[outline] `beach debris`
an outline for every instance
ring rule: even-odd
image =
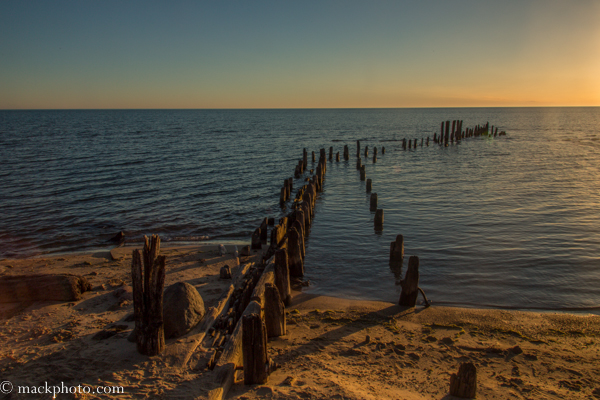
[[[37,274],[35,275],[23,275],[3,276],[0,280],[0,303],[26,302],[37,301],[76,301],[81,299],[83,293],[92,289],[90,282],[84,277],[79,275],[63,274]]]
[[[137,350],[142,354],[150,356],[160,354],[165,348],[164,336],[163,313],[163,293],[165,277],[165,256],[159,256],[160,248],[160,239],[158,235],[152,235],[151,239],[144,235],[144,243],[143,253],[137,249],[133,251],[132,260],[132,273],[136,335]]]
[[[176,338],[182,336],[188,332],[201,321],[205,314],[205,306],[202,298],[194,286],[186,282],[178,282],[168,287],[164,292],[163,307],[164,329],[164,334],[165,338]]]
[[[230,267],[228,265],[224,265],[224,266],[220,268],[220,279],[230,279],[232,278],[231,271]]]
[[[477,371],[475,365],[470,362],[460,364],[458,373],[453,373],[450,378],[450,389],[449,391],[450,395],[461,398],[466,398],[471,399],[476,397],[477,385]]]
[[[374,221],[374,226],[376,230],[382,230],[383,228],[384,217],[384,213],[383,209],[377,209],[375,214]]]
[[[407,273],[406,271],[405,279],[401,281],[401,285],[402,289],[401,294],[399,300],[399,305],[404,306],[411,307],[415,307],[417,298],[419,292],[418,289],[419,274],[418,270],[419,264],[419,258],[416,256],[411,256],[408,262]]]
[[[224,256],[227,252],[225,246],[222,244],[220,244],[219,247],[219,252],[220,256]]]

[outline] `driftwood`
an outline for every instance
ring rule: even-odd
[[[146,236],[143,254],[138,250],[133,250],[132,265],[132,273],[135,323],[137,350],[142,354],[151,356],[159,354],[163,351],[165,346],[163,316],[163,293],[165,277],[165,257],[158,255],[160,248],[160,239],[157,235],[152,235],[151,244]]]
[[[402,291],[399,300],[399,305],[403,306],[414,307],[416,304],[417,297],[419,292],[418,284],[419,278],[419,274],[418,270],[419,264],[419,260],[417,256],[411,256],[409,259],[407,271],[405,278],[401,283]]]
[[[477,373],[476,368],[473,363],[469,362],[467,363],[462,363],[459,368],[458,374],[452,374],[450,378],[450,395],[461,398],[466,398],[471,399],[476,397],[477,385]]]
[[[91,290],[91,285],[87,279],[81,276],[65,274],[41,274],[37,275],[23,275],[9,276],[0,278],[0,303],[43,301],[76,301],[80,300],[83,292]]]

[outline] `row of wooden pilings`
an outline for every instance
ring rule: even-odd
[[[462,120],[457,120],[449,121],[441,121],[440,133],[434,133],[433,142],[437,144],[447,146],[450,144],[459,142],[463,139],[482,136],[492,136],[494,137],[507,135],[505,131],[498,132],[498,128],[493,126],[492,126],[490,131],[489,121],[484,125],[477,125],[472,128],[462,128],[463,122]],[[402,146],[404,150],[413,148],[416,149],[419,143],[419,139],[408,139],[404,138],[403,140]],[[429,146],[430,142],[430,136],[426,138],[420,138],[420,146]]]
[[[252,249],[262,252],[262,260],[259,264],[241,269],[236,280],[230,302],[234,306],[217,318],[211,337],[219,338],[225,336],[226,340],[217,339],[218,348],[214,350],[216,354],[211,366],[216,372],[216,387],[209,391],[209,399],[223,399],[233,382],[236,369],[243,368],[245,384],[261,384],[266,382],[271,371],[277,366],[268,357],[267,338],[285,335],[286,331],[285,305],[289,305],[291,300],[291,280],[301,280],[304,274],[305,240],[309,233],[309,229],[313,219],[317,193],[322,191],[326,169],[326,150],[321,148],[318,163],[305,184],[298,189],[290,212],[275,224],[274,219],[265,218],[252,235]],[[296,168],[294,176],[300,178],[307,169],[308,154],[305,148]],[[286,179],[282,188],[286,193],[284,205],[291,196],[292,186],[290,180]],[[269,236],[268,226],[272,226]],[[266,238],[270,238],[269,246]]]

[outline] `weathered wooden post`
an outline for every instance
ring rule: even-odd
[[[316,152],[312,151],[312,161],[314,164],[315,160],[315,153]]]
[[[242,316],[242,347],[244,371],[244,382],[246,385],[259,384],[263,384],[267,382],[268,376],[268,367],[267,338],[266,327],[262,319],[260,314],[251,314]]]
[[[285,204],[286,200],[286,196],[287,194],[285,186],[281,188],[280,193],[280,205],[283,206]]]
[[[418,285],[419,277],[418,266],[419,268],[419,260],[417,256],[412,256],[409,258],[407,271],[405,277],[401,282],[402,291],[399,300],[399,305],[403,306],[412,307],[416,306],[416,302],[419,291]]]
[[[417,146],[417,140],[419,140],[415,138],[414,141],[414,145],[413,146],[415,150]]]
[[[372,179],[367,179],[366,184],[366,192],[369,193],[371,192],[372,188]]]
[[[329,153],[329,161],[332,161],[333,159],[333,148],[334,147],[330,146]]]
[[[377,161],[377,154],[378,153],[374,152],[373,157],[373,163],[376,163]]]
[[[384,213],[383,209],[377,209],[375,214],[374,221],[374,228],[377,230],[382,230],[383,228],[384,217]]]
[[[261,235],[260,237],[262,242],[265,243],[267,242],[268,236],[268,228],[267,230],[268,222],[268,218],[264,218],[260,226]]]
[[[340,154],[338,151],[336,154],[336,162],[339,162],[340,160]]]
[[[259,228],[257,228],[252,235],[252,239],[251,248],[257,250],[262,248],[261,239],[261,229]]]
[[[348,145],[345,145],[344,148],[344,158],[346,161],[349,160],[349,154]]]
[[[403,138],[403,145],[402,143],[403,150],[406,150],[406,138]]]
[[[360,157],[360,142],[361,141],[357,140],[357,157]]]
[[[160,239],[158,235],[152,235],[151,240],[144,236],[145,243],[143,253],[138,250],[134,250],[132,256],[132,279],[136,338],[137,350],[142,354],[150,356],[158,355],[163,351],[165,346],[163,312],[163,295],[165,276],[165,256],[159,256],[160,246]]]
[[[356,166],[357,170],[360,170],[362,166],[362,160],[359,156],[357,159],[357,163]]]
[[[288,264],[288,258],[286,250],[282,249],[278,249],[275,253],[275,264],[274,269],[275,283],[279,291],[281,298],[285,305],[289,305],[291,302],[291,291],[289,271]]]
[[[364,156],[367,160],[369,152],[368,151],[368,146],[365,146]]]
[[[423,137],[421,140],[421,142],[420,146],[423,147],[424,139]]]
[[[477,371],[475,365],[470,362],[462,363],[459,368],[458,374],[453,373],[450,378],[450,389],[449,391],[450,395],[455,397],[472,399],[476,397],[477,387]]]
[[[412,144],[412,140],[409,139],[408,142],[408,149],[411,149]]]
[[[304,276],[304,269],[303,260],[301,255],[300,240],[300,233],[293,227],[288,230],[288,261],[290,276],[295,277],[300,277]]]
[[[445,139],[444,141],[446,145],[447,145],[449,138],[450,121],[446,121],[445,132]]]
[[[360,179],[361,181],[365,181],[366,177],[366,174],[365,165],[362,165],[360,171]]]
[[[288,178],[288,186],[290,190],[290,196],[288,196],[288,198],[291,197],[291,192],[293,189],[293,177],[289,177],[291,178]]]
[[[303,171],[306,170],[307,166],[307,153],[308,155],[306,148],[304,148],[303,151],[303,159],[302,157],[303,163]]]
[[[385,148],[386,147],[382,146],[382,155],[385,155]]]
[[[390,265],[395,265],[402,264],[403,259],[404,255],[404,242],[403,235],[397,235],[396,240],[391,242],[390,249]]]
[[[370,200],[370,211],[375,212],[377,209],[377,204],[378,198],[377,193],[371,193]]]
[[[279,291],[275,285],[271,283],[266,283],[264,295],[265,297],[264,306],[265,320],[268,337],[276,337],[286,335],[286,323],[285,308],[280,296]]]
[[[299,234],[299,239],[300,253],[303,260],[305,257],[305,253],[304,232],[303,225],[297,218],[297,220],[293,222],[291,226],[297,230]]]

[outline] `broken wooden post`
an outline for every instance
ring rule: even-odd
[[[374,212],[375,211],[377,210],[377,202],[378,200],[377,193],[372,193],[370,197],[370,211]]]
[[[281,188],[280,195],[280,205],[283,206],[285,204],[286,200],[286,194],[287,194],[285,186]]]
[[[384,217],[384,213],[383,209],[377,209],[375,214],[374,221],[374,228],[377,230],[382,230],[383,228]]]
[[[260,237],[262,242],[265,243],[267,242],[268,234],[268,227],[267,229],[268,223],[268,218],[264,218],[260,226],[261,234],[261,236]]]
[[[160,238],[156,235],[152,235],[151,240],[144,236],[145,243],[143,253],[138,250],[133,250],[132,261],[132,280],[134,303],[134,313],[137,349],[141,354],[152,356],[160,354],[164,349],[165,345],[163,315],[163,295],[165,276],[165,256],[158,256],[160,249]]]
[[[368,146],[365,146],[364,157],[367,158],[368,158],[368,154],[369,154],[368,150]]]
[[[244,383],[247,385],[267,383],[268,375],[267,335],[265,325],[260,314],[250,314],[243,316],[242,322],[242,345],[244,372]]]
[[[451,396],[462,398],[472,399],[476,397],[477,385],[477,371],[475,365],[470,362],[462,363],[459,368],[458,374],[453,373],[450,378],[450,388],[449,392]]]
[[[265,283],[265,298],[264,305],[265,321],[268,337],[276,337],[286,335],[286,323],[285,308],[280,296],[280,292],[274,284],[270,283]]]
[[[279,291],[281,298],[285,305],[289,305],[291,302],[291,289],[289,272],[288,265],[288,258],[286,250],[280,249],[275,252],[275,264],[274,269],[275,283]]]
[[[220,279],[230,279],[232,278],[231,271],[230,267],[228,265],[224,265],[220,270]]]
[[[397,235],[396,240],[391,242],[390,249],[390,265],[396,265],[401,264],[404,256],[404,244],[403,235]]]
[[[254,232],[252,236],[252,241],[251,245],[253,250],[261,249],[262,248],[261,239],[261,229],[259,228],[257,228]]]
[[[361,181],[365,181],[366,178],[366,174],[365,165],[362,165],[360,169],[360,179]]]
[[[289,268],[290,276],[295,277],[302,277],[304,274],[304,269],[303,260],[301,255],[300,240],[300,233],[293,227],[288,230],[288,264]]]
[[[366,192],[369,193],[371,192],[372,188],[372,179],[367,179],[366,188]]]
[[[405,279],[401,281],[401,285],[402,289],[401,294],[399,300],[399,305],[404,306],[411,307],[415,307],[417,298],[419,292],[418,288],[419,274],[418,270],[419,264],[419,260],[417,256],[412,256],[409,258],[407,272],[405,276]]]

